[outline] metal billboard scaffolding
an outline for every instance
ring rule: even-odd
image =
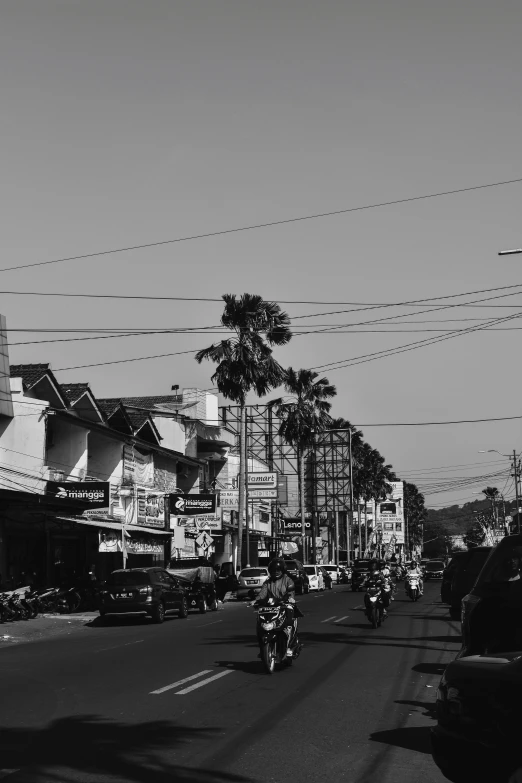
[[[321,523],[327,522],[328,526],[335,525],[335,542],[334,547],[337,559],[339,549],[347,550],[347,559],[349,559],[349,524],[351,508],[351,464],[350,431],[345,430],[327,430],[316,433],[309,470],[312,480],[314,503],[314,521]]]

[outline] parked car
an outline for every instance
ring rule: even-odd
[[[206,613],[207,609],[218,610],[218,598],[216,590],[216,577],[214,569],[207,565],[188,568],[173,568],[167,569],[170,576],[179,581],[182,588],[184,588],[188,606],[192,610],[197,610],[201,613]]]
[[[308,577],[309,586],[309,590],[314,590],[321,591],[325,589],[325,584],[323,575],[321,567],[317,565],[305,565],[304,570]]]
[[[154,567],[123,569],[112,572],[100,593],[100,616],[130,614],[141,614],[151,617],[155,623],[163,623],[166,614],[177,613],[179,617],[186,618],[188,613],[188,604],[185,591],[178,580],[170,575],[165,569]]]
[[[443,572],[441,587],[441,602],[447,604],[451,604],[451,590],[452,580],[457,568],[462,565],[468,555],[468,551],[454,553],[445,568]]]
[[[442,579],[443,575],[444,567],[444,562],[441,560],[434,560],[432,561],[428,561],[425,566],[424,577],[425,580],[434,579]]]
[[[243,569],[238,576],[237,599],[241,600],[248,597],[252,601],[260,591],[262,586],[269,577],[269,573],[267,567],[249,567]]]
[[[462,600],[462,627],[463,645],[458,657],[486,654],[522,651],[522,534],[508,536],[500,541],[491,551],[472,589]]]
[[[341,584],[342,580],[342,573],[343,569],[341,567],[334,564],[323,564],[323,569],[330,573],[335,584]]]
[[[483,782],[508,783],[513,772],[522,766],[522,755],[520,751],[520,705],[522,698],[522,659],[519,651],[498,653],[488,656],[476,655],[459,659],[450,663],[443,674],[437,693],[437,725],[432,728],[432,754],[435,762],[447,778],[455,783]]]
[[[479,546],[462,553],[456,553],[443,574],[441,589],[441,596],[444,589],[444,601],[450,604],[450,618],[458,620],[461,616],[461,601],[469,593],[492,550],[492,546]],[[449,581],[449,590],[447,585]]]
[[[352,591],[359,591],[363,590],[364,584],[369,573],[369,560],[365,559],[359,559],[354,561],[352,572]]]
[[[294,582],[297,594],[304,594],[309,592],[309,588],[308,577],[306,573],[302,562],[293,558],[284,557],[286,565],[287,572]]]

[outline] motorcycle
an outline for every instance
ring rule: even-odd
[[[15,592],[8,593],[3,593],[0,597],[0,622],[20,619],[25,620],[29,619],[30,613],[27,607],[22,602],[20,595]]]
[[[297,635],[297,618],[295,618],[291,636],[287,638],[285,627],[286,615],[285,610],[288,604],[282,603],[275,606],[273,599],[269,599],[269,605],[260,607],[257,611],[257,632],[261,658],[268,674],[272,675],[277,664],[283,664],[292,665],[294,659],[298,657],[302,648]]]
[[[412,601],[416,602],[420,596],[420,590],[419,579],[416,577],[410,577],[406,579],[406,592]]]
[[[366,613],[367,618],[374,629],[380,626],[385,618],[384,611],[384,606],[381,593],[381,587],[374,585],[368,585],[365,597]]]

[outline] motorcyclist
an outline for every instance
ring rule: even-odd
[[[413,559],[407,568],[405,578],[406,586],[406,590],[408,587],[408,583],[410,578],[414,578],[418,580],[419,586],[419,595],[422,596],[423,594],[423,585],[422,572],[419,566]]]
[[[366,579],[365,586],[368,590],[368,587],[378,587],[381,591],[381,598],[384,608],[384,613],[387,614],[387,607],[389,604],[389,598],[383,590],[385,583],[385,579],[382,573],[379,569],[379,563],[375,560],[371,560],[368,566],[369,573]],[[369,600],[367,592],[365,595],[365,603],[367,610],[369,605]]]
[[[295,586],[293,581],[286,572],[286,562],[281,558],[276,558],[269,563],[268,568],[270,576],[264,584],[252,605],[256,607],[270,604],[270,598],[275,605],[285,603],[285,620],[284,629],[287,639],[287,647],[286,656],[291,657],[293,653],[290,642],[297,634],[297,625],[295,618],[303,615],[295,604]]]
[[[393,594],[395,589],[395,585],[392,579],[392,572],[387,563],[385,563],[381,571],[383,577],[385,582],[385,584],[389,586],[389,600],[392,601],[394,600]]]

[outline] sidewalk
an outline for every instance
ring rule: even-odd
[[[82,626],[98,617],[98,612],[85,612],[71,615],[65,615],[43,614],[34,619],[25,621],[20,620],[5,623],[0,625],[0,648],[23,643],[38,641],[59,636],[66,636],[79,630]]]

